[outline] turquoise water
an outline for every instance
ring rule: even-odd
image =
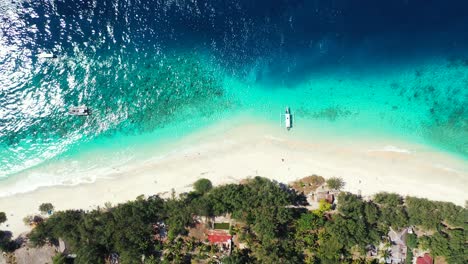
[[[271,90],[272,84],[266,87],[254,83],[241,94],[242,105],[252,107],[270,114],[272,119],[277,120],[279,109],[286,105],[291,106],[298,125],[302,122],[327,121],[330,126],[340,126],[349,128],[347,133],[380,133],[397,136],[434,146],[440,149],[445,149],[465,157],[468,149],[467,140],[467,111],[465,107],[468,96],[467,82],[468,78],[467,66],[463,64],[453,64],[447,61],[435,60],[421,65],[405,65],[397,70],[386,70],[379,69],[372,72],[357,73],[351,72],[329,72],[319,75],[313,75],[295,86],[277,85]],[[240,91],[246,83],[235,83],[226,85],[234,87],[234,91]]]
[[[286,106],[291,106],[296,126],[306,125],[319,129],[327,128],[332,133],[353,136],[387,136],[427,145],[466,158],[468,153],[468,113],[465,106],[468,101],[468,67],[464,63],[436,60],[418,65],[405,65],[397,70],[380,69],[362,73],[333,71],[318,75],[313,75],[299,83],[292,86],[285,85],[265,86],[252,82],[241,83],[236,80],[227,81],[225,86],[230,88],[242,107],[251,107],[262,113],[274,122],[278,122],[280,111]]]
[[[417,3],[410,6],[375,6],[369,2],[368,9],[357,10],[337,0],[333,6],[326,2],[272,1],[253,3],[246,1],[204,1],[178,2],[150,1],[56,2],[40,1],[32,3],[18,1],[1,4],[0,77],[0,178],[5,180],[34,174],[35,169],[74,161],[78,165],[53,173],[72,175],[116,161],[111,166],[143,158],[144,153],[138,150],[147,143],[156,144],[177,139],[220,121],[245,113],[279,124],[281,114],[286,106],[291,106],[295,126],[306,126],[349,138],[362,137],[398,138],[432,147],[466,159],[468,155],[468,50],[464,26],[466,17],[459,13],[459,6],[445,7],[433,6],[415,16],[407,9],[418,8]],[[93,110],[90,117],[67,116],[68,106],[85,104]],[[394,18],[371,17],[376,8],[392,8]],[[79,161],[98,152],[106,157],[85,164]],[[36,58],[40,52],[54,52],[58,58],[50,59]],[[60,184],[66,181],[47,182],[44,175],[32,178],[45,184]],[[445,19],[433,20],[433,12],[447,14]],[[404,18],[410,23],[404,25],[392,22],[397,18]],[[373,27],[370,20],[363,24],[362,18],[374,19],[379,28]]]

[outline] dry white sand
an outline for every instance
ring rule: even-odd
[[[468,165],[465,160],[421,146],[395,140],[373,140],[369,139],[353,140],[328,136],[314,132],[296,129],[288,132],[272,124],[238,120],[234,125],[219,124],[172,143],[179,148],[174,152],[169,152],[161,159],[160,152],[148,153],[148,159],[131,162],[120,167],[118,171],[101,169],[95,173],[107,171],[107,175],[99,175],[108,179],[99,179],[94,183],[71,186],[46,187],[27,193],[0,198],[0,210],[7,213],[8,221],[0,227],[11,231],[16,235],[29,230],[23,223],[22,218],[29,214],[38,213],[38,205],[44,202],[52,202],[57,210],[72,209],[91,209],[109,202],[114,204],[133,199],[138,195],[169,194],[173,187],[177,193],[190,190],[193,182],[200,178],[208,178],[215,184],[234,182],[258,175],[284,182],[289,182],[313,174],[329,177],[335,176],[342,177],[346,183],[345,190],[366,195],[382,191],[393,192],[436,200],[449,201],[463,206],[468,197],[466,190],[468,183]]]

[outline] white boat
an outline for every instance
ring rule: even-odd
[[[82,116],[86,116],[90,114],[90,112],[89,108],[83,105],[84,106],[76,106],[78,107],[73,106],[69,108],[69,114],[72,115]]]
[[[55,58],[55,55],[52,53],[41,53],[36,56],[39,58]]]
[[[290,107],[287,107],[285,113],[285,125],[288,131],[289,130],[292,128],[292,123],[291,114],[289,108]]]

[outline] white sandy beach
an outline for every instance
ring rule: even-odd
[[[12,231],[16,235],[29,230],[22,220],[25,215],[38,213],[38,205],[46,201],[54,204],[57,210],[72,209],[91,209],[109,202],[113,204],[130,200],[141,194],[149,195],[161,193],[168,195],[173,187],[176,192],[182,192],[190,189],[193,182],[200,178],[208,178],[215,184],[235,182],[245,178],[258,175],[284,182],[289,182],[313,174],[329,177],[335,176],[342,177],[346,183],[345,190],[366,195],[382,191],[393,192],[436,200],[449,201],[463,206],[468,198],[466,190],[468,183],[468,165],[466,161],[425,147],[396,140],[390,141],[365,139],[355,140],[326,136],[317,132],[296,128],[290,132],[272,124],[238,120],[235,126],[219,124],[189,136],[173,144],[179,150],[165,153],[163,157],[156,151],[145,160],[128,162],[115,170],[96,169],[95,173],[101,173],[96,182],[74,186],[46,187],[27,193],[0,198],[0,210],[7,213],[8,220],[0,228]]]

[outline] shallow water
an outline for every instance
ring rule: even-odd
[[[145,141],[156,142],[185,135],[204,126],[243,112],[280,123],[280,114],[286,105],[292,108],[295,126],[309,126],[349,137],[362,136],[394,137],[428,145],[464,158],[468,157],[468,39],[465,26],[468,22],[468,6],[462,1],[453,1],[449,4],[423,1],[365,1],[356,7],[349,1],[254,1],[176,0],[133,1],[129,0],[93,1],[63,1],[18,1],[0,2],[0,178],[12,177],[48,163],[72,160],[96,149],[105,150],[110,156],[119,154]],[[90,117],[74,117],[66,114],[68,106],[85,104],[93,110]],[[66,174],[80,173],[80,167],[70,171],[54,172],[67,178],[53,183],[70,181]],[[53,52],[58,58],[41,59],[36,56],[43,52]],[[43,175],[35,175],[34,180],[46,182]]]

